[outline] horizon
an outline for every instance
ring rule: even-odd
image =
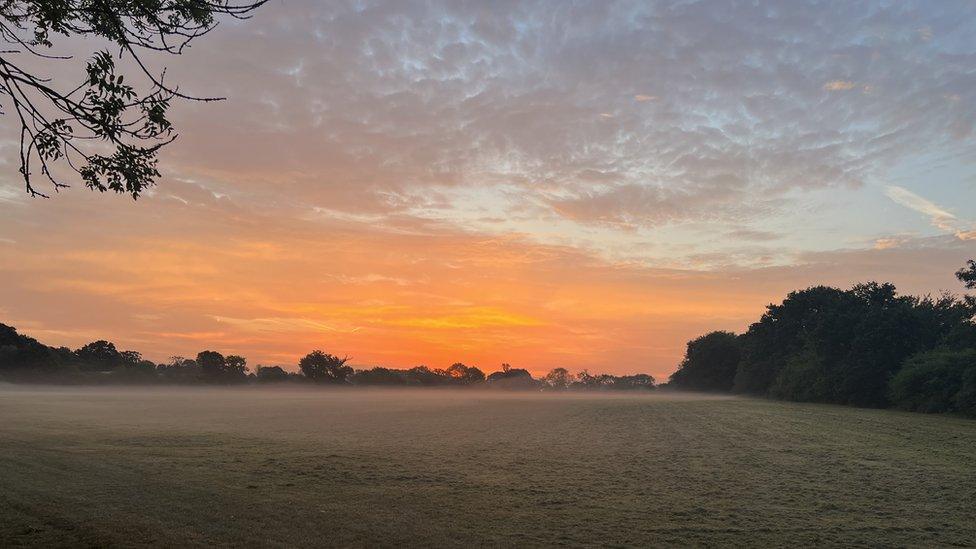
[[[79,183],[47,199],[29,198],[17,171],[11,130],[1,156],[9,167],[0,182],[0,321],[44,343],[75,348],[102,338],[156,361],[209,349],[291,369],[311,349],[352,357],[357,366],[444,368],[458,361],[492,371],[504,362],[539,375],[554,367],[617,374],[649,373],[663,382],[677,366],[689,340],[715,329],[740,333],[789,291],[822,284],[845,288],[869,280],[894,283],[902,294],[965,293],[952,274],[976,253],[976,119],[975,24],[962,3],[880,5],[870,1],[826,9],[799,4],[732,7],[697,4],[651,7],[635,1],[571,6],[558,2],[469,5],[396,3],[332,4],[299,1],[268,3],[247,22],[220,26],[190,55],[164,61],[172,78],[190,93],[228,97],[219,103],[175,103],[171,115],[181,137],[160,154],[160,183],[138,199],[92,193]],[[93,45],[65,39],[50,52],[86,59]]]

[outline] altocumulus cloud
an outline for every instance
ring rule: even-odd
[[[213,38],[216,47],[198,52],[182,70],[189,82],[213,82],[233,103],[184,120],[186,143],[178,149],[180,169],[242,199],[285,209],[303,204],[333,212],[387,216],[443,217],[448,210],[457,222],[459,187],[496,188],[521,196],[519,216],[567,221],[583,231],[590,225],[649,228],[703,222],[732,225],[785,213],[796,193],[819,189],[855,189],[880,176],[901,156],[950,143],[971,156],[973,115],[963,105],[976,103],[976,73],[967,36],[976,31],[975,18],[957,17],[965,3],[846,3],[830,8],[798,2],[737,5],[702,2],[649,3],[624,1],[576,3],[558,1],[475,3],[397,1],[323,3],[297,0],[271,6],[254,23],[228,29]],[[216,145],[215,126],[234,134],[233,146]],[[606,174],[604,182],[581,176],[585,172]],[[872,93],[832,93],[857,89]]]

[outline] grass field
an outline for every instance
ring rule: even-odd
[[[976,421],[884,411],[780,403],[748,399],[681,396],[606,396],[244,389],[69,389],[0,387],[0,546],[237,545],[260,546],[325,545],[788,545],[976,545]]]

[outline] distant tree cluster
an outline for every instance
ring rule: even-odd
[[[541,379],[536,379],[526,370],[503,364],[500,370],[487,375],[478,367],[457,363],[446,369],[431,369],[424,365],[404,370],[379,367],[357,370],[348,364],[350,359],[315,350],[298,360],[298,372],[289,371],[279,366],[256,366],[253,372],[248,368],[246,358],[235,355],[226,355],[210,350],[202,351],[193,359],[175,356],[165,363],[158,364],[143,359],[140,353],[133,351],[118,351],[115,345],[107,341],[96,341],[76,350],[48,347],[6,325],[0,324],[0,380],[11,382],[95,383],[241,384],[245,383],[268,384],[288,382],[336,386],[439,387],[465,387],[537,391],[588,390],[654,390],[655,379],[648,375],[615,376],[607,374],[592,375],[585,370],[575,375],[563,368],[554,369]]]
[[[689,342],[685,358],[671,378],[668,387],[700,391],[735,392],[788,400],[833,403],[869,407],[893,407],[922,412],[948,412],[976,416],[976,303],[971,295],[960,299],[949,294],[922,297],[898,295],[893,284],[870,282],[845,290],[820,286],[790,293],[780,305],[769,305],[765,314],[742,335],[716,331]],[[976,264],[972,261],[956,275],[969,289],[976,288]]]

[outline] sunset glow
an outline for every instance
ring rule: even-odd
[[[935,5],[846,12],[790,3],[726,11],[719,2],[656,9],[643,2],[547,3],[335,3],[289,0],[269,4],[245,24],[222,25],[194,55],[165,61],[183,90],[229,98],[220,103],[174,105],[173,117],[182,137],[161,156],[162,181],[140,200],[95,195],[79,184],[48,199],[29,198],[16,171],[13,121],[4,116],[0,204],[0,320],[49,344],[75,347],[104,338],[158,361],[208,348],[291,369],[312,348],[352,357],[352,365],[445,367],[459,361],[493,371],[503,362],[540,374],[556,366],[619,373],[647,372],[662,380],[674,370],[689,339],[711,330],[743,330],[787,291],[812,285],[889,279],[905,293],[960,289],[952,273],[976,252],[976,136],[973,23]]]

